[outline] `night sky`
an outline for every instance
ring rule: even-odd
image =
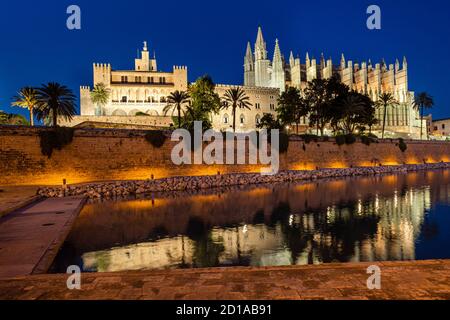
[[[159,69],[170,71],[173,65],[187,65],[189,69],[189,80],[194,81],[199,75],[210,74],[216,83],[239,84],[243,82],[243,61],[247,40],[254,45],[258,25],[262,26],[270,57],[272,57],[275,38],[279,38],[281,49],[287,59],[290,50],[299,55],[304,64],[306,51],[318,59],[322,51],[327,59],[330,55],[336,65],[343,51],[347,59],[359,62],[371,59],[374,64],[384,58],[389,65],[406,55],[408,60],[410,89],[417,92],[426,91],[435,97],[436,106],[432,113],[434,118],[450,117],[450,3],[446,0],[413,1],[401,0],[366,1],[362,0],[321,0],[309,1],[295,0],[222,1],[220,6],[214,1],[161,1],[139,0],[115,1],[50,0],[38,1],[24,0],[3,2],[0,14],[1,45],[0,56],[0,110],[27,115],[27,110],[10,107],[11,99],[19,88],[25,86],[37,86],[45,82],[55,81],[70,86],[78,97],[80,85],[92,85],[92,62],[111,63],[114,69],[134,69],[134,59],[144,40],[148,40],[151,51],[156,50]],[[366,26],[366,8],[372,4],[380,5],[382,12],[382,31],[369,31]],[[82,13],[82,28],[79,32],[66,29],[66,8],[72,4],[80,5]]]

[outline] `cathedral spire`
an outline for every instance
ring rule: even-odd
[[[280,92],[284,92],[285,88],[285,73],[283,65],[283,57],[282,57],[278,39],[276,39],[272,66],[272,73],[271,86],[280,89]]]
[[[280,52],[279,42],[277,38],[276,40],[274,54],[273,60],[274,64],[276,62],[282,63],[281,50]]]
[[[295,61],[294,56],[292,51],[290,51],[290,54],[289,63],[291,67],[295,65]]]
[[[343,70],[346,66],[346,62],[344,54],[342,52],[341,59],[341,67]]]
[[[257,40],[256,38],[255,49],[255,56],[256,60],[266,60],[267,58],[266,44],[264,40],[261,27],[258,27]]]
[[[322,51],[321,55],[320,62],[321,67],[324,68],[325,66],[325,61],[324,54]]]
[[[246,54],[245,59],[246,59],[246,63],[253,63],[253,55],[251,45],[249,41],[247,44]]]
[[[262,32],[262,29],[259,25],[258,30],[256,42],[257,47],[259,45],[265,45],[265,44]]]

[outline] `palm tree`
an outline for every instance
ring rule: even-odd
[[[376,102],[377,107],[382,107],[383,109],[382,131],[382,140],[384,137],[385,130],[387,111],[387,107],[390,106],[394,107],[398,105],[399,105],[399,103],[394,97],[391,93],[383,93],[379,95],[379,97],[377,103]]]
[[[49,83],[36,89],[37,91],[37,116],[38,120],[43,120],[49,117],[52,119],[53,127],[57,128],[57,119],[59,115],[70,121],[75,114],[75,96],[71,90],[67,87],[58,83]]]
[[[420,111],[420,122],[421,127],[420,134],[420,138],[422,141],[423,133],[423,117],[424,109],[428,109],[433,107],[434,105],[434,101],[432,96],[425,92],[421,92],[415,97],[414,104],[414,108],[419,111]]]
[[[236,88],[231,88],[226,91],[224,95],[223,100],[222,109],[227,109],[231,105],[232,109],[233,121],[233,132],[235,132],[236,124],[236,111],[237,107],[242,108],[246,108],[250,110],[250,108],[252,105],[249,101],[250,98],[248,97],[243,89],[239,87],[234,87]]]
[[[33,109],[36,107],[37,103],[37,93],[35,89],[30,87],[23,87],[13,99],[12,106],[23,107],[21,108],[26,108],[29,110],[30,120],[30,125],[33,126],[34,124],[33,113]]]
[[[97,105],[97,115],[101,115],[103,114],[102,107],[103,107],[108,104],[110,95],[110,91],[106,86],[104,83],[99,83],[94,86],[94,87],[90,95],[91,95],[91,99],[93,103]]]
[[[188,102],[190,97],[188,93],[184,91],[180,91],[176,90],[175,92],[170,93],[170,94],[167,98],[167,104],[164,108],[163,110],[165,115],[171,110],[172,110],[172,115],[175,111],[177,111],[178,123],[178,128],[181,128],[181,114],[182,106]]]

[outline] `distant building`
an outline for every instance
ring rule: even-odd
[[[158,70],[156,57],[150,58],[146,41],[144,45],[140,58],[135,59],[135,70],[113,70],[110,64],[99,64],[95,63],[93,66],[93,81],[94,85],[101,83],[105,84],[110,91],[110,102],[100,110],[91,102],[90,92],[91,88],[87,86],[81,88],[80,92],[81,106],[81,116],[134,116],[139,112],[145,113],[154,116],[158,116],[162,115],[162,111],[166,104],[166,99],[169,94],[175,90],[186,91],[188,86],[187,67],[183,66],[174,66],[172,72],[163,72]]]
[[[354,63],[345,59],[343,54],[339,65],[333,65],[332,58],[326,59],[322,54],[319,62],[307,53],[303,64],[299,56],[295,57],[292,51],[287,61],[281,52],[279,40],[275,40],[275,47],[272,61],[268,58],[267,46],[262,33],[262,29],[259,27],[253,52],[250,42],[248,42],[244,59],[244,85],[250,86],[278,88],[282,92],[288,87],[295,87],[303,90],[311,80],[319,78],[326,79],[336,75],[352,90],[368,95],[374,101],[378,100],[379,95],[386,92],[391,93],[400,104],[399,106],[389,106],[387,111],[386,124],[387,136],[408,136],[416,138],[420,136],[420,117],[418,111],[413,108],[414,94],[408,87],[408,64],[405,57],[401,65],[398,58],[394,64],[387,65],[384,60],[374,65],[371,61],[359,63]],[[377,110],[376,115],[377,119],[382,120],[382,110]]]
[[[444,119],[433,120],[432,122],[431,129],[432,135],[440,137],[449,137],[450,139],[450,118],[446,118]]]

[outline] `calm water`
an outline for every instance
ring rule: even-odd
[[[99,272],[171,268],[187,268],[229,266],[255,266],[296,265],[336,262],[450,258],[450,170],[377,177],[322,181],[312,183],[216,190],[193,194],[176,193],[170,196],[154,195],[144,199],[99,202],[88,204],[83,210],[53,266],[53,272],[65,272],[68,265],[77,264],[85,271]]]

